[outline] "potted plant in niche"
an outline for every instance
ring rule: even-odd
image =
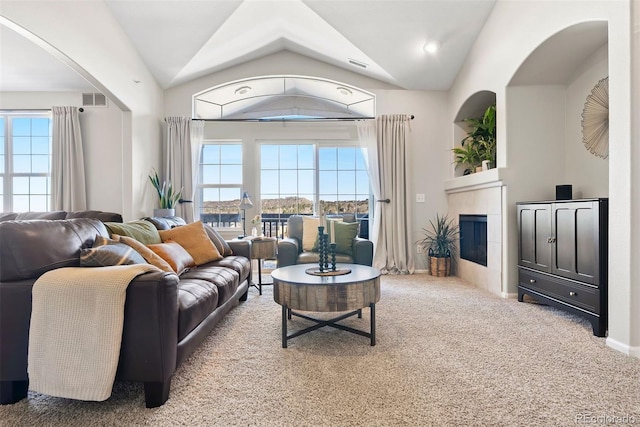
[[[437,214],[435,220],[429,220],[430,228],[423,230],[425,237],[419,243],[428,255],[429,269],[430,274],[434,276],[450,276],[452,254],[454,254],[457,247],[457,243],[459,234],[459,225],[455,223],[453,218],[449,218],[447,214],[441,216]]]
[[[154,209],[154,216],[160,217],[171,216],[175,216],[175,206],[181,198],[181,190],[177,191],[174,188],[171,182],[165,180],[161,182],[157,172],[153,169],[153,174],[149,175],[150,181],[157,192],[159,199],[160,209]]]
[[[490,105],[485,111],[482,117],[465,119],[463,120],[468,126],[467,136],[461,140],[461,147],[456,147],[452,149],[455,156],[455,163],[468,165],[469,169],[465,170],[465,175],[469,173],[495,167],[496,163],[496,109],[495,105]]]

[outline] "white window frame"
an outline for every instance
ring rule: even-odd
[[[47,198],[45,211],[51,210],[51,177],[52,137],[52,116],[50,111],[46,110],[35,110],[31,111],[15,110],[0,110],[0,115],[4,120],[4,154],[4,172],[0,174],[2,181],[2,212],[14,212],[14,195],[13,182],[15,177],[42,177],[47,178]],[[45,118],[49,120],[49,136],[48,172],[14,172],[13,127],[13,120],[18,118]],[[29,201],[29,211],[33,210]],[[33,196],[29,192],[26,196]]]
[[[239,200],[243,190],[243,182],[230,184],[207,184],[203,183],[203,173],[202,168],[204,164],[203,161],[203,151],[205,146],[210,145],[239,145],[243,153],[243,144],[241,140],[229,140],[209,139],[203,141],[199,155],[200,160],[199,165],[196,199],[196,219],[200,219],[200,215],[203,208],[203,190],[207,188],[228,189],[238,189],[238,200]],[[216,228],[222,231],[232,231],[236,232],[242,229],[241,220],[234,228],[233,226],[221,227],[216,226]],[[244,154],[240,164],[242,171],[244,168]],[[238,206],[238,214],[241,215],[241,212]],[[241,175],[241,181],[244,174],[243,172]],[[217,165],[223,166],[222,162]]]
[[[313,161],[314,163],[313,173],[314,171],[313,196],[313,215],[319,214],[320,188],[319,180],[320,168],[320,160],[319,153],[321,148],[341,148],[346,147],[360,149],[359,141],[355,140],[294,140],[290,141],[272,140],[263,140],[258,142],[258,153],[260,153],[259,166],[259,175],[258,179],[260,183],[260,187],[259,191],[260,195],[261,203],[264,195],[262,188],[262,178],[263,164],[261,156],[262,151],[261,147],[265,145],[275,145],[279,146],[290,145],[294,145],[298,146],[305,145],[313,146],[314,157]],[[369,190],[368,194],[369,200],[369,208],[371,205],[371,194]],[[355,212],[358,217],[369,213]],[[283,196],[279,189],[279,197]],[[300,192],[295,195],[299,196]]]

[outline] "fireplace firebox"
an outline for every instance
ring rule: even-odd
[[[460,239],[460,256],[461,258],[487,267],[487,215],[459,215]]]

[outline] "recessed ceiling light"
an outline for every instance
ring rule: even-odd
[[[343,96],[348,96],[352,95],[352,91],[349,89],[345,87],[340,86],[335,89]]]
[[[442,44],[438,41],[430,41],[426,43],[425,43],[423,47],[423,49],[426,53],[431,54],[436,54],[439,49],[441,45]]]
[[[240,87],[235,90],[235,94],[239,95],[243,95],[246,94],[252,90],[253,89],[249,86],[244,86]]]

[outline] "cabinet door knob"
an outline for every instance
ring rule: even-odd
[[[534,279],[530,279],[530,283],[536,283],[536,280]]]
[[[571,296],[577,296],[577,293],[572,291],[570,291],[569,294]]]

